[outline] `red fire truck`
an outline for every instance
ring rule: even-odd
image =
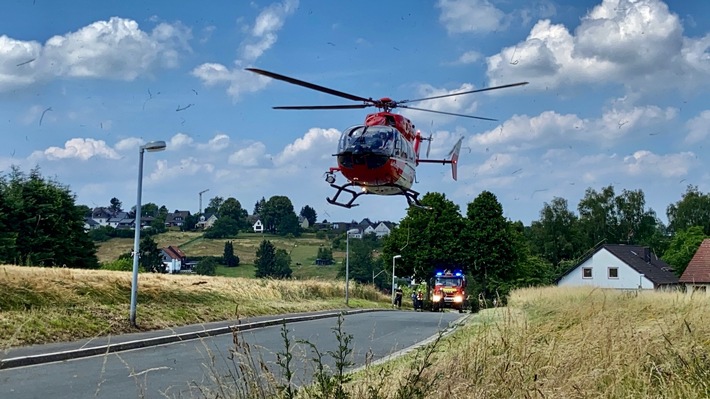
[[[469,308],[469,304],[468,297],[466,293],[466,280],[462,271],[458,270],[454,271],[447,270],[445,271],[437,271],[434,276],[430,285],[432,288],[431,295],[432,311],[439,311],[444,308],[450,308],[458,310],[460,313]]]

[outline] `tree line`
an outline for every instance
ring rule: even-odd
[[[386,239],[351,240],[350,273],[356,280],[384,285],[389,273],[383,273],[394,255],[403,255],[396,265],[397,275],[427,278],[435,268],[460,268],[466,270],[482,292],[506,292],[512,287],[551,282],[587,251],[602,243],[623,243],[649,246],[680,274],[703,239],[710,235],[710,194],[701,192],[697,186],[688,186],[681,199],[667,206],[668,226],[662,223],[653,209],[647,209],[643,190],[623,190],[618,194],[612,185],[598,191],[589,187],[573,211],[567,201],[559,197],[543,204],[539,219],[524,227],[522,222],[505,219],[502,206],[493,193],[485,191],[467,205],[465,214],[441,193],[427,193],[421,202],[432,209],[412,208]],[[83,205],[76,205],[75,197],[67,186],[42,176],[37,167],[26,174],[13,166],[8,174],[0,176],[0,262],[24,265],[98,268],[95,244],[84,229],[84,218],[91,209]],[[267,200],[263,198],[254,204],[254,213],[259,214],[267,232],[296,236],[301,233],[291,201],[286,196],[274,196]],[[231,237],[252,227],[246,223],[247,212],[235,198],[214,197],[204,212],[215,212],[225,225],[224,236]],[[145,244],[141,243],[142,259],[157,259],[156,250],[149,233],[165,227],[166,207],[148,203],[142,207],[147,215],[155,216],[154,227],[145,231]],[[265,248],[264,259],[278,259],[278,264],[289,264],[284,256]],[[331,258],[333,249],[343,245],[343,239],[335,239],[332,247],[319,252],[319,256]],[[316,212],[306,205],[300,214],[315,223]],[[122,203],[116,198],[111,198],[109,209],[120,212]],[[274,276],[289,276],[285,269],[276,265]],[[238,263],[225,247],[225,258],[233,265]],[[185,229],[195,228],[188,219]]]

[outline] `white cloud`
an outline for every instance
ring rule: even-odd
[[[278,38],[277,32],[282,28],[285,20],[288,16],[294,13],[298,6],[298,0],[285,0],[281,3],[273,4],[265,9],[256,17],[255,22],[248,35],[241,44],[240,58],[234,61],[235,67],[231,69],[221,64],[213,63],[205,63],[197,67],[192,71],[192,75],[200,79],[206,85],[226,84],[228,93],[235,101],[244,93],[255,92],[266,86],[270,79],[243,70],[243,66],[253,63],[275,44]]]
[[[304,163],[311,163],[315,160],[330,159],[335,152],[337,143],[341,133],[336,129],[332,128],[328,129],[316,128],[310,128],[304,136],[287,145],[282,152],[274,157],[274,164],[277,166],[283,166],[287,164],[295,162]]]
[[[206,143],[197,145],[197,149],[206,150],[214,152],[220,151],[228,147],[230,142],[229,136],[223,133],[218,133]]]
[[[119,140],[114,147],[118,151],[138,150],[140,146],[146,143],[142,139],[134,137],[129,137],[131,138],[127,138]]]
[[[109,159],[120,159],[121,157],[114,149],[109,146],[102,140],[97,140],[89,138],[85,139],[81,138],[74,138],[67,141],[63,148],[57,147],[50,147],[43,151],[36,151],[30,156],[33,158],[39,158],[43,157],[49,160],[53,160],[70,159],[74,158],[83,160],[87,160],[93,157],[97,157]]]
[[[597,143],[602,147],[607,147],[626,137],[636,135],[641,132],[646,135],[645,129],[652,126],[656,127],[674,119],[677,115],[677,109],[673,108],[662,109],[656,106],[637,106],[629,108],[612,108],[606,111],[597,119],[583,119],[573,114],[562,115],[552,111],[546,111],[537,116],[515,115],[501,125],[491,130],[471,137],[468,141],[468,145],[480,149],[500,145],[507,145],[519,148],[535,148],[553,144],[559,144],[561,140],[568,143],[576,141],[581,141]]]
[[[192,145],[194,141],[191,137],[184,133],[177,133],[172,137],[167,145],[167,150],[178,150]]]
[[[215,169],[213,165],[209,163],[204,163],[193,157],[189,157],[180,160],[176,165],[170,166],[171,161],[165,160],[158,160],[156,163],[156,168],[148,175],[148,181],[153,182],[173,180],[178,178],[182,178],[186,176],[195,176],[199,174],[201,179],[205,179],[205,175],[209,176],[213,173]]]
[[[695,85],[710,83],[710,66],[705,62],[699,62],[710,47],[710,36],[695,40],[683,38],[681,22],[677,15],[670,13],[666,4],[659,0],[604,0],[584,17],[573,35],[562,24],[554,24],[548,20],[541,20],[533,27],[526,40],[510,47],[505,48],[499,53],[488,58],[488,76],[494,83],[528,79],[535,88],[553,88],[575,84],[615,82],[639,90],[647,90],[663,87],[676,87],[679,83],[676,75],[685,74],[684,82],[691,82]]]
[[[0,58],[4,59],[4,67],[0,67],[0,92],[59,77],[98,78],[108,78],[124,80],[132,80],[157,68],[172,68],[177,66],[179,50],[189,50],[188,40],[191,36],[190,30],[179,24],[161,23],[149,33],[141,30],[136,21],[112,16],[108,21],[97,21],[77,31],[51,37],[43,46],[36,42],[21,41],[0,35]]]
[[[474,114],[477,108],[477,103],[474,96],[466,95],[461,95],[423,101],[418,101],[411,104],[413,107],[444,112],[464,114]],[[417,95],[421,98],[426,98],[458,93],[474,90],[476,88],[471,84],[465,83],[456,89],[450,90],[434,87],[428,84],[422,84],[417,86]],[[458,117],[440,114],[426,113],[426,117],[434,123],[444,123]],[[423,112],[414,110],[409,110],[405,108],[401,108],[401,113],[411,119],[421,119]],[[411,105],[407,103],[403,105]]]
[[[485,33],[495,31],[504,28],[505,22],[504,23],[505,15],[502,11],[486,0],[439,0],[437,6],[442,10],[439,19],[446,28],[449,33],[465,33],[469,32],[480,33]]]
[[[482,54],[476,51],[467,51],[460,56],[458,60],[458,63],[463,64],[469,64],[474,63],[481,59],[482,58]]]
[[[689,132],[685,139],[685,143],[689,144],[693,144],[698,143],[703,141],[710,136],[710,110],[706,110],[701,112],[698,116],[689,120],[686,124],[686,126]]]
[[[647,150],[640,150],[629,156],[624,157],[624,168],[627,173],[633,176],[640,175],[670,177],[679,177],[687,174],[695,159],[695,154],[691,152],[686,152],[675,154],[661,155],[655,154]]]
[[[260,160],[264,158],[265,148],[264,144],[260,142],[254,142],[247,146],[236,151],[230,155],[228,160],[229,164],[240,166],[257,166]]]

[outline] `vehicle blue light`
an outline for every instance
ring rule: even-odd
[[[437,277],[442,276],[442,272],[437,272],[436,275]]]
[[[457,272],[456,271],[455,276],[458,276],[456,277],[463,275],[459,272]]]

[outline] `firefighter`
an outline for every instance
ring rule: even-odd
[[[398,286],[396,287],[395,294],[394,304],[398,309],[402,309],[401,308],[403,293],[402,289]]]

